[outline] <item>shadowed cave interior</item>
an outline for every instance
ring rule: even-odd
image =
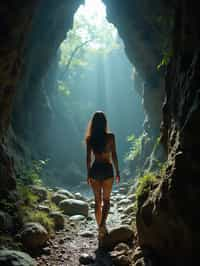
[[[0,70],[1,87],[0,94],[0,176],[1,180],[0,193],[0,265],[12,265],[15,255],[20,265],[77,265],[81,264],[96,265],[151,265],[188,265],[199,259],[199,216],[196,208],[199,202],[199,68],[199,42],[200,24],[198,12],[199,4],[194,2],[157,0],[152,3],[146,0],[125,2],[112,0],[58,1],[24,1],[19,5],[15,0],[0,4],[1,17]],[[113,187],[108,225],[110,229],[108,237],[103,244],[105,251],[98,252],[92,192],[86,181],[86,165],[84,137],[88,121],[96,110],[102,110],[106,113],[110,129],[116,136],[118,156],[121,173],[121,183]],[[90,240],[85,236],[87,231],[91,231]],[[82,201],[81,206],[75,201]]]

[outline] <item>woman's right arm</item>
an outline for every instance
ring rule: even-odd
[[[118,161],[116,148],[115,137],[113,133],[112,136],[112,160],[115,168],[116,174],[116,176],[117,180],[115,181],[119,182],[120,180],[119,181],[120,177],[120,173],[118,163]]]
[[[88,180],[90,176],[89,175],[89,170],[91,166],[91,150],[92,152],[91,146],[89,142],[89,140],[87,140],[86,143],[86,158],[87,172],[87,180],[89,184],[89,180]]]

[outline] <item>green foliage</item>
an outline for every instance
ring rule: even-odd
[[[167,164],[166,162],[162,163],[159,163],[159,167],[157,171],[145,171],[144,175],[138,178],[138,183],[136,191],[136,199],[137,201],[142,197],[145,195],[147,195],[152,188],[162,177],[165,173]]]
[[[38,203],[38,196],[33,193],[30,187],[28,187],[19,183],[17,186],[17,190],[19,194],[19,198],[21,199],[21,203],[18,207],[18,216],[22,223],[23,224],[29,222],[37,222],[41,224],[46,228],[49,233],[53,233],[54,223],[52,219],[51,219],[45,211],[37,210],[36,207]],[[57,209],[52,202],[51,203],[50,201],[49,206],[51,210],[57,210]],[[50,195],[49,198],[50,200]]]
[[[73,28],[67,33],[67,37],[65,41],[61,44],[60,49],[61,53],[60,60],[59,64],[65,75],[68,75],[79,67],[83,68],[88,65],[88,56],[94,56],[98,54],[105,55],[109,53],[114,49],[118,48],[120,46],[117,42],[117,32],[113,25],[107,22],[105,14],[100,18],[97,10],[92,12],[87,12],[87,8],[85,6],[81,6],[75,14],[74,19]]]
[[[156,175],[154,172],[146,172],[145,174],[138,179],[138,183],[136,191],[136,198],[137,200],[144,195],[150,191],[151,187],[156,181],[157,180]]]
[[[31,212],[29,209],[27,213],[26,211],[26,215],[24,221],[27,222],[34,222],[39,223],[44,226],[49,233],[52,233],[54,228],[54,223],[52,219],[50,218],[46,212],[37,210],[32,210]]]
[[[23,200],[23,205],[33,206],[37,203],[39,198],[38,197],[38,196],[33,193],[30,188],[25,185],[19,184],[17,186],[17,190],[19,194],[19,198]]]
[[[160,70],[161,67],[166,66],[167,66],[170,61],[170,60],[172,57],[173,56],[172,49],[168,50],[163,52],[163,57],[161,61],[157,66],[157,70]]]
[[[172,35],[172,30],[174,26],[174,15],[172,10],[167,14],[164,15],[166,16],[161,16],[159,15],[154,17],[154,24],[158,30],[159,31],[160,39],[160,45],[162,53],[162,57],[161,61],[157,66],[157,70],[159,70],[163,67],[166,67],[169,63],[173,55],[172,40],[171,33]]]
[[[37,160],[32,161],[32,162],[31,166],[24,166],[21,170],[19,174],[18,172],[18,182],[21,182],[22,184],[29,185],[41,185],[42,183],[41,177],[41,173],[45,165],[47,164],[48,160],[48,159],[44,160]]]
[[[136,157],[140,155],[142,150],[142,143],[143,135],[139,136],[141,137],[136,138],[134,134],[133,134],[129,136],[128,135],[127,140],[130,144],[131,145],[130,148],[129,152],[127,153],[125,157],[125,161],[133,161]]]
[[[67,84],[62,81],[58,81],[58,92],[62,94],[64,96],[69,96],[70,94],[70,90],[67,85]]]
[[[48,203],[46,204],[49,208],[51,211],[59,211],[60,210],[56,204],[52,202],[52,192],[49,192],[48,190],[47,197]]]
[[[39,223],[44,226],[49,233],[51,233],[53,232],[54,224],[53,220],[50,218],[46,212],[38,210],[34,208],[27,205],[23,205],[22,207],[21,205],[18,211],[18,216],[23,224],[30,222],[34,222]]]

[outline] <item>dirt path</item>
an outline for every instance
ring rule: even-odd
[[[97,233],[96,228],[93,209],[90,209],[89,219],[83,221],[69,222],[66,218],[66,226],[64,230],[57,232],[54,238],[50,240],[49,247],[46,248],[46,255],[42,255],[36,258],[38,265],[61,266],[74,266],[81,265],[79,261],[80,256],[84,253],[91,256],[91,260],[94,260],[88,265],[99,266],[109,266],[113,265],[112,260],[109,253],[98,249]],[[121,224],[120,213],[118,212],[116,203],[114,203],[110,210],[107,224],[109,230]]]

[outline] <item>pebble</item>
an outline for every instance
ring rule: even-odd
[[[71,236],[67,236],[66,235],[65,240],[72,240],[72,237]]]
[[[46,255],[50,255],[51,253],[51,248],[49,247],[45,247],[44,246],[43,251]]]
[[[85,220],[85,216],[81,215],[74,215],[70,217],[69,220],[72,221],[76,221],[74,222],[79,221]]]
[[[94,237],[94,233],[93,232],[85,231],[83,233],[82,231],[79,235],[83,237],[89,238]]]
[[[87,217],[87,221],[92,221],[93,219],[93,217],[89,216]]]
[[[59,244],[64,244],[65,240],[64,242],[64,239],[60,239],[59,242]]]

